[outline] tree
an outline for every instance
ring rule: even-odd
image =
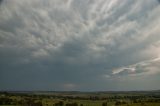
[[[102,106],[107,106],[107,102],[103,102],[105,103],[102,103]]]
[[[80,104],[80,106],[83,106],[83,104]]]

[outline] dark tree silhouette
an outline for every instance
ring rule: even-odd
[[[102,106],[107,106],[107,102],[103,102],[105,103],[102,103]]]
[[[80,106],[83,106],[83,104],[80,104]]]

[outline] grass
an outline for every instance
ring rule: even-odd
[[[17,93],[19,94],[14,93],[10,94],[5,94],[1,93],[0,96],[0,101],[1,101],[5,100],[2,98],[14,100],[10,103],[19,103],[19,101],[23,101],[21,104],[26,103],[28,102],[23,102],[28,100],[32,100],[35,102],[33,103],[41,102],[42,104],[42,106],[53,106],[53,104],[63,101],[64,105],[62,106],[66,106],[67,103],[76,103],[80,106],[80,104],[83,104],[83,106],[102,106],[102,103],[107,102],[107,106],[115,106],[116,100],[117,101],[119,101],[116,103],[125,103],[127,104],[120,105],[116,105],[117,106],[160,106],[160,93],[154,92],[116,92],[112,92],[104,93],[106,92],[96,93],[80,93],[66,92],[58,93],[58,92],[55,94],[43,94],[45,95],[37,94],[27,93],[22,95],[22,94]],[[1,106],[20,106],[20,105],[0,105]],[[24,106],[22,104],[21,106]]]

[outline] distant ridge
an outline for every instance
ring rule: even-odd
[[[140,90],[126,91],[44,91],[39,90],[35,91],[37,90],[29,91],[25,90],[27,91],[23,90],[25,91],[20,91],[16,90],[18,91],[14,90],[16,91],[12,90],[0,90],[0,92],[15,93],[74,93],[72,94],[81,93],[122,93],[135,92],[135,93],[138,92],[136,93],[141,92],[160,92],[160,90]]]

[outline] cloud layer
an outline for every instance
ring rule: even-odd
[[[29,0],[5,0],[0,2],[0,79],[0,89],[5,90],[75,90],[124,90],[155,89],[159,89],[160,87],[158,83],[160,80],[159,76],[160,74],[159,68],[160,64],[159,58],[160,50],[160,29],[159,31],[160,23],[160,8],[158,0],[97,0]]]

